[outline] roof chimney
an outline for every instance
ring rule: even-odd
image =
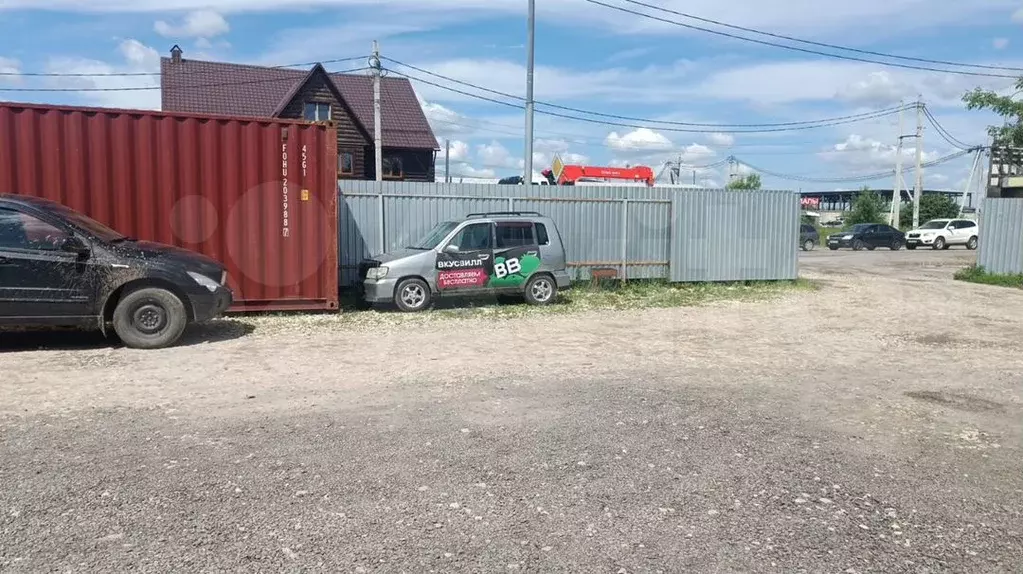
[[[181,57],[183,51],[178,45],[174,45],[170,50],[171,58],[172,63],[180,63],[182,58]]]

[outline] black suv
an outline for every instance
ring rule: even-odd
[[[223,265],[210,258],[181,248],[129,238],[96,221],[57,203],[37,198],[0,194],[0,326],[30,327],[41,326],[65,326],[106,329],[108,322],[126,346],[137,348],[160,348],[175,344],[188,323],[208,320],[222,313],[232,304],[233,295],[226,285],[226,271]]]
[[[800,224],[800,247],[805,251],[811,251],[819,242],[819,233],[813,225],[805,224]]]

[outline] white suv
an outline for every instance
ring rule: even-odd
[[[919,246],[929,246],[936,250],[941,249],[947,249],[953,245],[962,245],[971,250],[977,249],[979,232],[977,223],[973,221],[964,219],[935,219],[926,222],[918,228],[906,233],[906,248],[912,250]]]

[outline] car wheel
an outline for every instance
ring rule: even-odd
[[[855,240],[852,245],[853,250],[860,251],[858,250],[862,250],[865,248],[865,244],[860,240]]]
[[[891,250],[894,251],[901,249],[902,245],[901,241],[895,240],[890,247]]]
[[[937,250],[945,249],[946,243],[945,239],[943,237],[939,237],[934,241],[932,249]]]
[[[839,249],[839,247],[835,246],[829,246],[829,249],[833,251],[835,251]]]
[[[971,250],[975,250],[977,248],[978,244],[978,239],[975,235],[968,240],[968,241],[966,245],[967,249]]]
[[[527,283],[524,293],[525,298],[528,303],[534,305],[547,305],[552,303],[556,299],[557,293],[557,286],[553,278],[545,274],[539,274],[532,277]]]
[[[803,251],[811,251],[814,247],[814,242],[812,239],[808,239],[803,242],[802,247]]]
[[[139,349],[155,349],[167,347],[176,342],[184,331],[188,321],[188,314],[184,303],[172,292],[159,288],[142,288],[128,293],[122,297],[115,308],[113,315],[113,324],[115,332],[127,347]]]
[[[409,278],[399,282],[395,289],[394,302],[398,309],[404,312],[416,312],[425,309],[429,306],[431,299],[431,292],[429,287],[423,280],[415,278]]]

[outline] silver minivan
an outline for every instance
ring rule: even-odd
[[[521,294],[530,304],[543,305],[553,303],[559,290],[568,288],[571,283],[566,267],[566,256],[560,232],[552,219],[535,212],[490,212],[470,214],[463,220],[440,223],[418,242],[397,251],[385,253],[366,261],[360,266],[365,301],[372,303],[393,303],[402,311],[410,312],[426,309],[435,296],[464,296],[494,294]]]

